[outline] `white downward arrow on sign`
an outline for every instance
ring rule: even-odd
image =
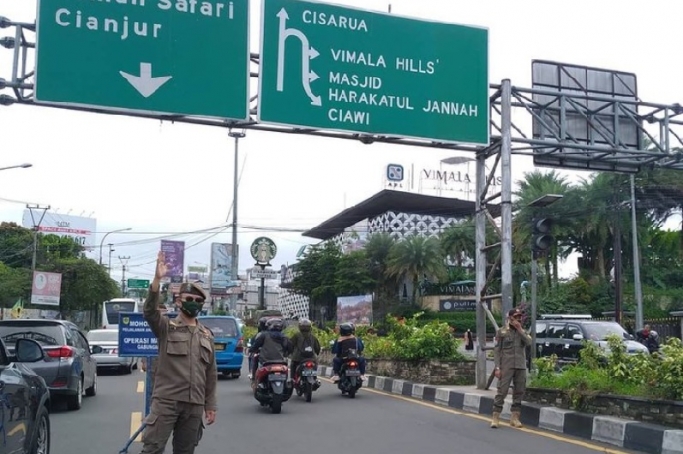
[[[159,88],[172,78],[172,76],[156,77],[152,77],[152,63],[140,63],[140,75],[138,76],[132,75],[122,71],[120,71],[121,76],[125,78],[143,97],[147,98],[154,94]]]

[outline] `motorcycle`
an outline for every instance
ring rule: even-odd
[[[321,385],[321,384],[317,377],[317,362],[311,359],[303,359],[299,364],[295,372],[294,385],[298,396],[304,396],[307,403],[312,401],[312,393],[318,389]]]
[[[290,399],[293,392],[293,386],[291,381],[288,376],[289,372],[286,361],[270,361],[263,364],[258,368],[256,373],[254,391],[254,396],[261,406],[270,406],[272,413],[277,414],[281,413],[282,403]]]
[[[342,391],[342,395],[348,394],[350,398],[355,398],[356,392],[362,387],[362,383],[360,367],[356,350],[350,349],[347,357],[343,359],[343,362],[340,371],[338,384],[338,388]]]

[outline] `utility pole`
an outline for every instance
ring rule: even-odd
[[[239,166],[239,140],[247,135],[244,129],[235,131],[231,129],[229,132],[229,136],[234,138],[234,161],[233,184],[232,229],[231,270],[231,279],[234,283],[239,279],[238,274],[239,251],[237,233],[238,208]],[[230,298],[230,309],[233,310],[236,308],[237,300],[237,293],[231,293]]]
[[[613,264],[614,268],[615,300],[615,321],[621,324],[622,318],[622,256],[621,230],[620,227],[620,205],[617,198],[617,193],[615,193],[614,198],[615,212],[613,224],[613,230],[614,242],[613,249],[614,257]]]
[[[644,322],[643,317],[643,309],[642,292],[640,272],[640,263],[638,237],[637,226],[636,206],[635,185],[635,177],[632,173],[630,177],[631,195],[631,210],[632,232],[633,263],[634,277],[634,286],[636,305],[636,331],[641,330],[643,327]]]
[[[29,211],[32,219],[33,229],[33,245],[32,264],[31,268],[32,272],[35,271],[37,258],[37,243],[39,228],[44,218],[46,211],[50,209],[50,206],[42,207],[39,205],[35,205],[27,204],[26,207]],[[38,211],[42,211],[38,222],[36,222],[36,217],[34,214],[34,210]]]
[[[126,282],[125,278],[127,267],[128,260],[130,259],[130,256],[118,256],[118,257],[122,264],[122,273],[121,286],[122,296],[125,297],[126,291]]]

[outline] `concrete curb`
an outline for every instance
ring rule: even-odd
[[[522,403],[521,422],[528,427],[536,427],[583,439],[605,443],[631,450],[654,454],[683,454],[683,430],[677,430],[658,425],[606,416],[588,414],[530,403]],[[366,375],[365,387],[385,392],[428,402],[462,411],[483,415],[492,415],[493,398],[482,394],[464,392],[430,385],[416,384],[388,377]],[[332,367],[320,366],[319,375],[326,377],[332,376]],[[510,402],[506,402],[501,418],[510,419]]]

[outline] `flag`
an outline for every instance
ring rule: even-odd
[[[23,307],[23,302],[21,298],[20,298],[11,309],[12,318],[16,319],[20,319],[22,311]]]

